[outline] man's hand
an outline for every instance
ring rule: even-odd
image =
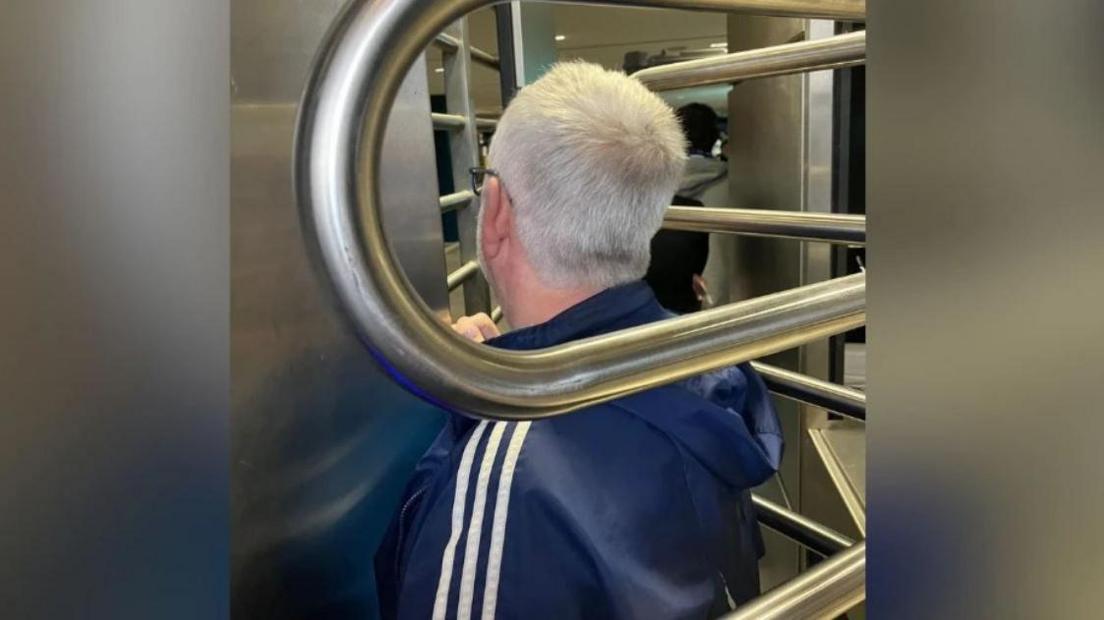
[[[467,316],[459,318],[452,326],[456,332],[473,341],[480,343],[500,335],[500,333],[496,325],[486,313],[479,313],[469,317]]]

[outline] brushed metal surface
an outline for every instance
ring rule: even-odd
[[[372,558],[414,463],[441,427],[442,412],[407,393],[388,378],[348,325],[326,283],[311,265],[293,189],[292,150],[298,97],[307,79],[307,67],[326,28],[338,12],[341,2],[302,2],[287,0],[233,0],[233,66],[237,90],[232,101],[231,218],[231,495],[231,605],[234,618],[376,617]],[[439,209],[432,177],[434,158],[424,68],[414,67],[390,113],[402,132],[386,132],[383,192],[391,209],[384,217],[389,242],[413,288],[434,316],[447,311]]]

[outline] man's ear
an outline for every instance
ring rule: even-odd
[[[493,259],[503,250],[512,233],[512,204],[501,183],[497,177],[489,176],[485,182],[482,193],[482,237],[481,241],[484,258]]]

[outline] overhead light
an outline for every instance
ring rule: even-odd
[[[442,73],[444,72],[444,68],[440,68],[440,67],[434,69],[435,73]]]
[[[558,42],[563,41],[566,39],[566,35],[554,35],[554,40]]]
[[[727,48],[727,42],[720,42],[716,43],[712,43],[708,46],[711,48]]]

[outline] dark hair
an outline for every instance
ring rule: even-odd
[[[701,103],[691,103],[678,108],[676,113],[685,135],[689,143],[690,148],[699,151],[710,152],[720,135],[718,127],[718,116],[711,107]]]
[[[699,311],[702,305],[693,287],[693,276],[702,274],[708,260],[709,244],[709,234],[703,232],[660,229],[653,238],[651,244],[651,261],[644,280],[652,289],[660,305],[669,310],[680,314]],[[671,204],[689,206],[702,206],[702,202],[675,195]]]

